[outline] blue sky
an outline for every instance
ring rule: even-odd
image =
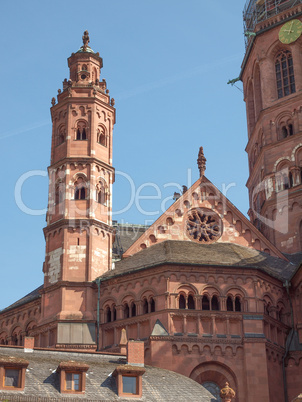
[[[162,198],[140,201],[140,212],[135,205],[123,212],[113,215],[118,221],[144,224],[156,219],[161,208],[161,201],[177,192],[177,185],[189,184],[198,178],[197,159],[199,147],[203,145],[207,163],[206,176],[221,190],[223,185],[230,186],[227,196],[245,215],[248,209],[247,191],[245,185],[248,175],[247,155],[244,150],[247,142],[245,107],[242,91],[227,84],[227,80],[238,77],[244,54],[242,14],[244,2],[219,0],[215,1],[189,0],[126,0],[103,1],[54,0],[50,2],[16,0],[1,5],[2,48],[1,77],[1,115],[0,144],[2,168],[2,190],[0,214],[2,226],[1,247],[2,258],[0,304],[0,310],[43,283],[42,266],[44,260],[45,244],[42,229],[45,225],[45,210],[47,204],[48,182],[46,171],[50,161],[51,122],[49,110],[51,98],[57,94],[64,78],[68,78],[67,58],[81,46],[81,37],[85,29],[89,30],[91,47],[103,57],[104,65],[101,77],[106,79],[110,94],[116,101],[117,121],[114,131],[114,165],[118,173],[113,189],[114,212],[124,210],[130,199],[130,186],[125,174],[132,179],[136,195],[155,196],[160,191]],[[22,189],[22,202],[31,209],[43,211],[35,215],[27,214],[20,210],[15,195],[15,187],[20,177],[30,171],[39,172],[32,178],[27,180]]]

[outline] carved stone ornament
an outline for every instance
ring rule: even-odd
[[[191,240],[202,243],[212,243],[218,240],[221,236],[223,231],[222,228],[222,221],[218,215],[218,214],[211,210],[206,208],[195,208],[190,210],[187,214],[186,223],[186,231],[187,235]]]
[[[87,30],[85,30],[82,38],[83,42],[83,49],[85,52],[88,46],[89,48],[88,44],[90,41],[89,34]]]
[[[200,147],[197,161],[198,167],[200,173],[200,177],[202,177],[203,176],[206,169],[206,159],[203,152],[203,147]]]
[[[230,383],[226,382],[225,387],[221,389],[220,394],[221,397],[224,402],[230,402],[235,396],[235,392],[231,387],[230,389],[229,384]]]

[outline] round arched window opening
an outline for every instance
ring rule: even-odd
[[[204,208],[195,208],[190,210],[187,214],[186,225],[186,231],[189,238],[194,241],[202,243],[212,243],[216,241],[221,237],[222,233],[222,221],[218,215],[210,209]]]
[[[207,382],[202,383],[202,386],[208,390],[211,394],[213,397],[212,399],[211,397],[211,402],[213,401],[217,402],[221,402],[220,394],[220,390],[219,386],[216,383],[207,381]]]

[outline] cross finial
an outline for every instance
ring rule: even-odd
[[[88,44],[90,42],[89,35],[89,34],[87,30],[85,30],[82,38],[83,42],[83,49],[85,52],[88,46],[89,48]]]
[[[206,159],[203,152],[203,147],[200,147],[199,151],[198,156],[197,162],[199,171],[200,173],[200,177],[202,177],[203,176],[206,169]]]

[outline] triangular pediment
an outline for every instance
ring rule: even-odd
[[[214,242],[232,243],[269,253],[270,255],[281,258],[286,260],[283,254],[260,232],[253,225],[204,175],[199,179],[164,212],[124,254],[125,258],[138,252],[159,242],[167,240],[174,240],[191,241],[203,244],[210,244]]]

